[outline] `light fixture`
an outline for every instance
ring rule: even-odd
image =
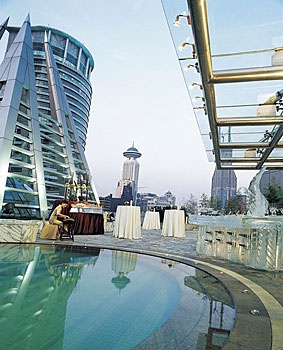
[[[173,24],[175,26],[180,26],[180,17],[185,17],[187,18],[187,22],[189,26],[191,23],[190,16],[185,14],[187,13],[186,12],[182,12],[184,13],[177,15],[175,20]]]
[[[204,114],[207,115],[207,109],[205,104],[202,105],[204,106],[200,106],[194,107],[192,108],[197,111],[202,110],[203,110]]]
[[[196,61],[195,65],[191,65],[191,64],[184,67],[184,70],[187,71],[191,68],[189,67],[191,67],[195,68],[198,73],[200,72],[198,63]]]
[[[182,43],[178,48],[181,51],[183,51],[186,45],[188,45],[192,46],[192,56],[195,60],[197,58],[195,46],[194,44],[187,42]]]
[[[199,86],[200,89],[203,90],[203,88],[201,84],[197,83],[192,83],[191,85],[190,83],[189,89],[193,89],[194,86]]]
[[[199,99],[200,99],[204,102],[205,101],[204,97],[199,96],[195,96],[192,100],[194,102],[195,102]]]
[[[255,316],[259,316],[260,315],[260,311],[256,309],[252,309],[251,308],[250,313]]]
[[[186,45],[191,45],[189,43],[191,39],[189,38],[191,37],[187,37],[183,43],[181,44],[180,45],[178,48],[181,52],[182,51],[184,50]]]

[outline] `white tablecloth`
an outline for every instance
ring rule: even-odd
[[[134,206],[118,206],[116,211],[114,228],[113,235],[114,237],[119,238],[137,239],[141,238],[141,224],[140,211],[140,207]]]
[[[98,214],[103,214],[103,213],[102,209],[100,209],[92,207],[73,207],[70,209],[70,213],[81,213]]]
[[[160,217],[159,212],[155,212],[147,211],[145,214],[145,215],[142,228],[146,230],[149,230],[160,229]]]
[[[163,237],[164,236],[179,237],[185,237],[185,220],[184,211],[182,210],[165,210],[163,223],[162,232]]]

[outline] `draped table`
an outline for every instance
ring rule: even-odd
[[[185,218],[184,211],[182,210],[165,210],[163,224],[162,231],[162,235],[165,236],[174,237],[178,237],[180,238],[185,237]]]
[[[159,212],[146,211],[145,215],[142,228],[146,230],[149,230],[160,229],[160,217]]]
[[[113,235],[114,237],[119,238],[137,239],[141,238],[141,226],[140,207],[136,206],[118,206],[116,212],[114,228]]]
[[[91,207],[81,207],[83,208],[76,207],[72,207],[70,211],[69,216],[75,220],[74,229],[74,235],[91,235],[104,234],[104,220],[102,210]]]

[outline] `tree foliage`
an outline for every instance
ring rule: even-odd
[[[282,208],[283,206],[283,192],[282,187],[275,183],[273,183],[267,187],[266,195],[265,195],[269,203],[276,206],[278,208]]]
[[[190,194],[190,196],[188,200],[183,200],[182,207],[183,208],[185,209],[187,213],[191,214],[195,214],[197,212],[198,204],[196,197],[192,194]]]
[[[208,197],[205,193],[202,193],[201,198],[200,196],[199,204],[201,208],[205,208],[209,207],[210,203],[210,201]]]
[[[210,203],[210,207],[214,209],[215,210],[221,210],[221,202],[220,198],[216,197],[211,197]]]
[[[228,199],[226,205],[226,212],[229,213],[242,213],[245,211],[245,207],[243,199],[243,197],[239,195],[235,195],[237,196],[233,196]]]

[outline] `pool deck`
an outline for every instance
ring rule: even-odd
[[[114,249],[129,251],[153,255],[188,264],[203,270],[211,274],[222,281],[233,297],[236,308],[236,314],[235,325],[225,346],[224,349],[229,350],[283,350],[283,272],[271,272],[256,270],[234,263],[218,259],[201,257],[196,254],[196,249],[197,231],[186,231],[186,238],[163,237],[160,230],[146,231],[142,230],[142,238],[138,240],[120,239],[114,238],[111,231],[101,235],[93,235],[75,236],[75,241],[68,240],[58,241],[43,240],[38,237],[35,244],[77,245],[87,247],[94,247]],[[259,310],[259,315],[252,315],[250,310]]]

